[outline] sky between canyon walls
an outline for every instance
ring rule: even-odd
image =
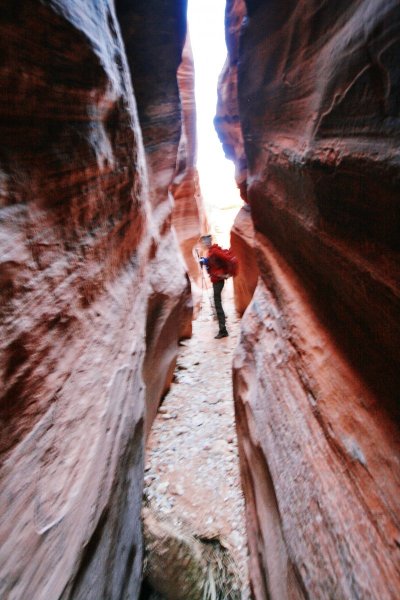
[[[224,22],[225,0],[188,0],[188,19],[195,66],[195,82],[198,146],[198,158],[197,163],[203,195],[209,217],[219,242],[225,245],[229,245],[229,230],[242,202],[234,180],[234,164],[225,158],[222,147],[214,128],[213,121],[216,111],[218,78],[224,64],[227,54],[225,41]]]

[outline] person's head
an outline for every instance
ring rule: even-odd
[[[211,234],[207,234],[200,237],[201,244],[203,249],[208,249],[211,247],[212,243],[212,238]]]

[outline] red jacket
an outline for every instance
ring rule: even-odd
[[[235,276],[238,271],[238,263],[237,259],[233,254],[231,250],[224,250],[218,244],[213,244],[210,248],[208,252],[207,269],[212,283],[215,283],[223,279],[226,279],[231,276]]]

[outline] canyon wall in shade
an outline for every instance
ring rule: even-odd
[[[239,315],[242,315],[250,302],[257,283],[258,271],[254,245],[254,229],[247,194],[247,161],[239,113],[238,96],[238,77],[239,43],[240,33],[243,20],[246,14],[246,8],[244,0],[227,0],[225,14],[226,41],[228,53],[226,61],[218,81],[218,98],[216,115],[214,119],[214,125],[223,147],[226,157],[234,162],[235,168],[235,179],[242,199],[247,203],[238,213],[231,231],[230,242],[235,255],[239,262],[239,274],[233,279],[235,308]]]
[[[150,288],[146,332],[146,354],[144,366],[144,376],[146,387],[147,423],[146,428],[147,433],[157,410],[160,398],[167,390],[171,381],[180,339],[191,335],[192,296],[191,288],[175,231],[171,229],[173,221],[174,200],[171,189],[180,170],[180,163],[185,160],[193,161],[195,154],[195,141],[181,124],[190,119],[190,109],[185,104],[183,113],[177,74],[182,58],[182,53],[186,36],[186,2],[151,0],[140,0],[134,3],[124,0],[119,0],[116,5],[132,78],[142,132],[149,178],[149,189],[155,233],[155,241],[149,267],[150,274]],[[192,210],[190,203],[195,203],[194,197],[189,194],[185,197],[189,206],[183,211],[189,214]],[[187,185],[194,189],[195,184],[186,176]]]
[[[400,315],[399,289],[400,191],[400,70],[400,8],[397,2],[360,0],[350,3],[246,1],[247,16],[242,25],[238,63],[239,113],[247,163],[247,193],[254,225],[260,280],[253,299],[244,317],[242,339],[234,360],[235,397],[251,556],[252,585],[256,598],[397,598],[400,587],[399,459]]]
[[[247,201],[247,161],[245,153],[239,111],[237,90],[238,80],[239,38],[240,30],[246,11],[244,0],[227,0],[225,13],[226,43],[228,52],[226,61],[218,81],[218,98],[216,115],[214,119],[214,124],[223,147],[226,157],[235,163],[235,177],[242,199]]]

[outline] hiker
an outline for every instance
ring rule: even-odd
[[[223,308],[221,295],[226,279],[237,274],[238,270],[238,263],[237,259],[233,254],[231,250],[222,249],[219,245],[211,243],[211,235],[201,237],[203,245],[207,250],[207,257],[200,257],[200,265],[206,267],[213,286],[214,302],[219,325],[219,331],[215,338],[218,339],[229,336],[226,327],[226,317]]]

